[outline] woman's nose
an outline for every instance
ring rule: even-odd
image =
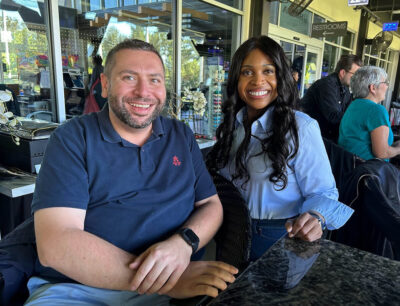
[[[253,83],[257,85],[260,85],[265,83],[266,82],[266,78],[265,75],[261,74],[255,74],[253,79]]]

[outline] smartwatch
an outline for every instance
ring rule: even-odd
[[[199,243],[199,239],[197,235],[189,228],[180,228],[177,233],[182,237],[184,241],[192,247],[192,253],[193,255],[196,251],[198,247]]]

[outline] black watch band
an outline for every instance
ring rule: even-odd
[[[194,254],[197,250],[199,243],[199,239],[197,235],[189,228],[180,228],[177,233],[182,237],[184,241],[192,247],[192,254]]]

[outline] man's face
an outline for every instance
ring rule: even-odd
[[[138,50],[125,49],[118,51],[115,55],[114,65],[112,68],[110,78],[103,74],[101,78],[102,86],[102,96],[108,99],[109,106],[112,112],[119,121],[132,128],[138,129],[142,129],[150,125],[155,118],[160,114],[165,104],[166,94],[163,66],[159,57],[153,52]]]
[[[340,79],[342,84],[348,87],[350,86],[350,81],[351,77],[355,74],[354,73],[361,67],[353,63],[350,70],[348,71],[347,71],[343,69],[340,72],[339,77]]]

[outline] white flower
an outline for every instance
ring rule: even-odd
[[[15,135],[18,130],[18,126],[19,122],[12,112],[8,111],[5,103],[11,100],[12,100],[12,94],[7,90],[3,91],[0,91],[0,127],[4,129],[5,131],[9,132],[16,145],[20,145],[19,138],[19,137]]]
[[[192,102],[193,106],[194,114],[197,115],[203,116],[204,114],[207,101],[203,93],[199,91],[190,91],[189,88],[185,87],[183,91],[184,95],[184,99],[182,99],[186,102]]]

